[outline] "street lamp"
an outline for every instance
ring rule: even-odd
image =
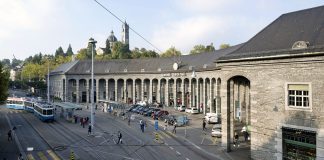
[[[93,96],[94,92],[94,76],[93,57],[95,45],[98,42],[96,41],[92,38],[90,38],[88,43],[91,44],[92,48],[91,50],[92,54],[91,67],[91,128],[93,131],[94,127],[94,108],[93,110],[94,106],[94,94]]]

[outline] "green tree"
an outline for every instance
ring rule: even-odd
[[[56,50],[55,54],[55,58],[57,56],[64,56],[65,55],[63,50],[61,46]]]
[[[206,52],[212,52],[216,50],[214,46],[213,47],[213,43],[211,43],[211,44],[206,46]]]
[[[3,66],[3,67],[8,68],[10,68],[11,65],[10,60],[11,59],[3,59],[1,62]]]
[[[135,58],[133,59],[140,58],[152,58],[159,57],[159,54],[152,50],[147,50],[144,48],[138,49],[140,48],[134,48],[131,52],[131,58]]]
[[[89,56],[88,52],[88,48],[83,48],[79,50],[76,56],[77,59],[81,60],[90,59],[91,57],[91,53]]]
[[[4,68],[2,64],[1,62],[0,65],[0,85],[1,83],[0,88],[0,104],[5,103],[6,100],[8,96],[8,92],[9,80],[9,71],[4,69]]]
[[[221,49],[229,48],[231,46],[228,44],[222,44],[218,47]]]
[[[115,59],[123,59],[130,58],[130,53],[129,49],[128,44],[124,44],[121,42],[115,42],[115,43],[112,48],[112,57],[110,58]]]
[[[111,51],[109,39],[106,40],[106,45],[104,50],[104,54],[111,54]]]
[[[72,48],[70,43],[66,52],[66,56],[70,56],[74,54],[73,53]]]
[[[11,62],[11,67],[14,68],[21,64],[23,61],[15,58],[13,58]]]
[[[190,50],[190,55],[194,54],[198,54],[201,53],[206,52],[206,47],[205,46],[200,44],[201,45],[195,45],[191,51]]]
[[[182,55],[180,51],[178,50],[173,46],[171,47],[159,56],[163,57],[167,57],[180,56]]]

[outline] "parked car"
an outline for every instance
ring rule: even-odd
[[[218,122],[219,117],[218,119],[219,116],[215,113],[206,113],[205,120],[209,123],[218,123],[219,121]]]
[[[161,116],[168,115],[170,113],[168,111],[162,110],[157,114],[157,118],[160,118]]]
[[[187,106],[181,105],[177,107],[177,110],[181,112],[185,111],[186,107]]]
[[[185,112],[188,113],[195,114],[199,113],[197,108],[186,108]]]
[[[183,126],[188,124],[189,122],[189,120],[187,116],[183,115],[179,116],[176,117],[177,126]]]
[[[134,113],[138,113],[143,109],[145,108],[142,106],[139,107],[137,107],[134,111]]]
[[[149,108],[146,112],[143,113],[144,116],[151,116],[154,111],[154,109],[153,108]]]
[[[133,109],[137,107],[137,105],[131,105],[129,109],[127,109],[127,112],[131,112]]]
[[[135,106],[131,111],[132,112],[134,112],[138,109],[142,107],[143,106],[137,105],[136,104],[136,108]]]
[[[163,117],[165,119],[163,120],[166,124],[167,123],[171,125],[173,125],[176,120],[176,116],[174,115],[167,115]]]
[[[148,111],[149,109],[150,108],[146,107],[140,111],[139,114],[144,115],[144,113]]]
[[[212,129],[211,134],[212,137],[221,137],[222,135],[221,128],[221,124],[215,124]]]

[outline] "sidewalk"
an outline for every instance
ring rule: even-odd
[[[18,157],[20,152],[18,147],[17,146],[14,137],[15,139],[15,136],[11,136],[13,137],[12,141],[8,141],[8,136],[7,134],[10,129],[10,127],[7,120],[6,115],[4,112],[3,107],[5,106],[1,105],[0,108],[0,159],[6,159],[8,160],[13,159],[17,159]]]
[[[208,152],[206,154],[212,155],[215,157],[220,157],[225,159],[229,159],[238,160],[236,159],[244,160],[248,160],[250,155],[250,150],[249,152],[250,145],[244,142],[243,141],[243,137],[240,137],[240,141],[242,141],[239,148],[233,148],[233,151],[229,152],[226,151],[221,145],[221,138],[211,137],[211,132],[212,126],[215,124],[207,124],[206,126],[207,130],[205,131],[202,130],[202,121],[204,117],[204,114],[200,113],[201,114],[193,114],[182,112],[177,111],[172,107],[165,107],[164,111],[165,110],[166,110],[170,113],[168,114],[179,115],[187,115],[189,120],[189,125],[186,127],[177,127],[177,136],[178,138],[182,138],[188,142],[204,152]],[[164,127],[164,123],[159,123],[160,127],[162,128]],[[155,122],[150,118],[151,124]],[[170,131],[170,127],[169,125],[169,129]]]

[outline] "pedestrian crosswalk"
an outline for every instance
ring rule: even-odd
[[[60,160],[60,158],[51,150],[47,150],[45,151],[41,151],[28,153],[27,156],[27,160]]]

